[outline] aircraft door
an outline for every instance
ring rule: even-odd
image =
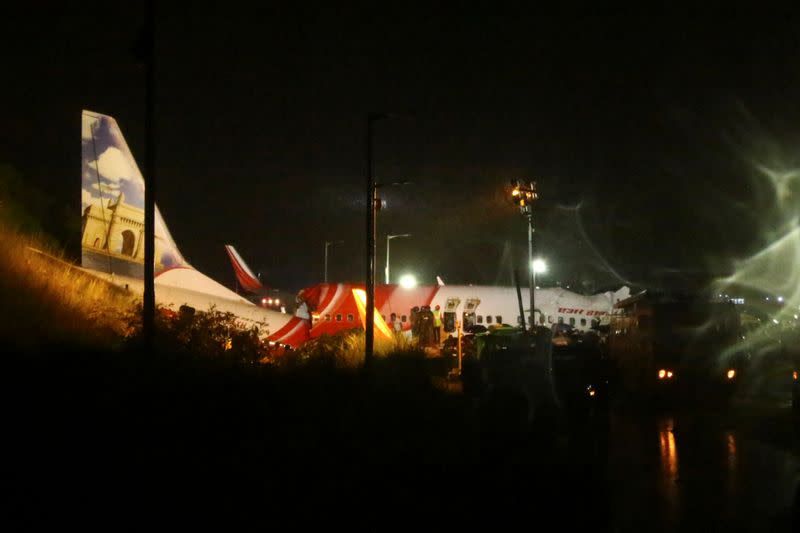
[[[480,302],[480,300],[476,298],[468,299],[465,304],[465,308],[463,314],[463,329],[467,329],[467,328],[476,324],[476,310]]]
[[[443,325],[445,332],[455,332],[456,310],[460,303],[460,298],[448,298],[445,305],[445,310],[443,314]]]

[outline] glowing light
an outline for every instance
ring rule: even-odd
[[[416,277],[410,274],[407,274],[400,277],[399,282],[400,286],[405,289],[411,289],[417,286],[417,282]]]
[[[280,299],[275,298],[277,299],[274,300],[274,304],[277,305],[281,304],[280,303]]]
[[[262,298],[261,303],[265,305],[267,304],[267,300],[266,298]]]
[[[352,289],[352,291],[361,320],[362,326],[366,328],[366,292],[362,289]],[[391,330],[377,309],[373,309],[374,317],[374,330],[382,334],[385,338],[390,340],[394,338]]]
[[[547,266],[544,260],[540,258],[537,258],[532,261],[532,266],[534,273],[543,273],[547,271]]]
[[[727,378],[730,380],[734,378],[736,374],[735,370],[733,369],[729,369],[727,372]]]
[[[793,380],[795,380],[795,382],[798,378],[798,373],[797,371],[793,371]]]
[[[659,379],[664,379],[666,375],[666,371],[664,369],[660,369],[662,370],[659,370],[658,375]]]
[[[673,377],[673,372],[671,371],[667,371],[667,377],[668,379]]]
[[[778,296],[777,301],[781,303],[785,300],[784,299],[782,296]]]
[[[672,478],[677,478],[678,474],[678,457],[676,440],[671,427],[662,429],[659,433],[660,439],[661,465],[664,471]]]
[[[514,196],[518,196],[520,192],[518,189],[514,189],[512,192],[513,197]]]
[[[267,301],[267,303],[271,305],[273,302],[273,301],[270,297]]]
[[[776,319],[771,320],[773,321],[773,323],[777,325],[778,323],[779,325],[779,321]]]

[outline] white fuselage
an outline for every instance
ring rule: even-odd
[[[438,304],[443,312],[455,312],[457,318],[463,325],[476,324],[486,325],[499,324],[517,325],[521,322],[519,298],[515,287],[465,286],[447,285],[439,288],[431,303],[432,310]],[[560,323],[568,324],[579,330],[587,331],[595,324],[607,324],[613,311],[613,306],[616,302],[615,293],[610,292],[589,296],[585,296],[560,288],[536,289],[534,296],[535,320],[539,324],[550,325]],[[528,288],[522,288],[520,293],[525,322],[529,323],[530,295]]]

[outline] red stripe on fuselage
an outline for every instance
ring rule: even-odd
[[[296,347],[309,338],[309,333],[310,325],[308,321],[299,317],[292,317],[286,324],[273,334],[269,335],[268,340]]]
[[[332,334],[345,330],[362,327],[355,300],[352,294],[352,289],[363,289],[364,285],[358,284],[336,285],[336,292],[329,289],[334,284],[322,284],[303,291],[308,297],[307,302],[312,312],[318,316],[318,321],[311,327],[311,338],[326,334]],[[387,321],[393,311],[398,317],[406,316],[406,321],[403,325],[403,329],[410,329],[410,314],[413,307],[420,307],[431,304],[440,286],[424,286],[406,289],[396,285],[377,285],[375,289],[375,306]],[[317,298],[316,295],[323,292],[331,298]],[[326,316],[330,316],[330,320],[326,320]],[[337,315],[341,320],[336,320]],[[352,316],[352,320],[347,319]]]

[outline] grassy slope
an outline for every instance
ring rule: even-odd
[[[124,335],[126,327],[124,315],[132,309],[133,297],[59,259],[59,252],[48,250],[38,238],[21,235],[0,225],[0,311],[5,319],[0,322],[0,337],[20,348],[34,348],[44,343],[73,342],[108,345]]]

